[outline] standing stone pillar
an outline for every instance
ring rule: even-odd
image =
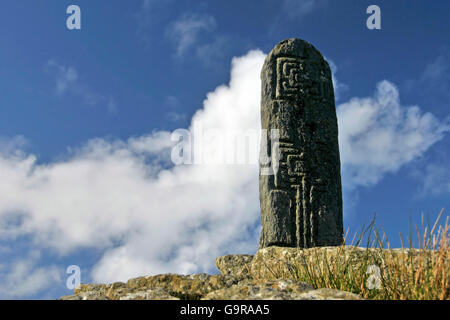
[[[261,161],[265,156],[270,159],[269,170],[261,163],[259,181],[262,231],[259,247],[278,246],[308,248],[318,246],[330,246],[343,244],[343,222],[339,148],[338,143],[338,130],[331,70],[319,51],[307,42],[299,39],[287,39],[276,45],[266,58],[261,74],[262,85],[261,118],[263,133],[269,135],[261,140]],[[278,129],[279,138],[278,142],[271,138],[272,129]],[[270,170],[274,174],[266,174]]]

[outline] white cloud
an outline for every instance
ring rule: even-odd
[[[426,65],[425,69],[422,75],[422,81],[432,81],[432,82],[444,80],[449,80],[449,76],[450,58],[450,51],[448,51],[443,53],[438,56],[432,61]]]
[[[403,87],[408,91],[415,90],[415,94],[423,95],[427,97],[426,101],[430,101],[430,103],[436,103],[432,100],[440,96],[444,97],[443,101],[446,101],[450,94],[450,50],[447,48],[443,48],[440,53],[426,64],[422,72],[420,73],[414,78],[406,80]]]
[[[94,280],[102,281],[125,280],[132,276],[163,272],[189,272],[206,270],[214,265],[214,258],[225,251],[246,252],[254,250],[259,232],[249,233],[258,220],[258,207],[257,166],[194,166],[180,166],[170,169],[164,161],[153,161],[155,155],[170,151],[171,142],[168,133],[157,132],[148,136],[121,141],[92,140],[79,150],[75,150],[66,160],[42,165],[36,164],[36,158],[32,155],[13,157],[1,156],[0,163],[2,181],[0,185],[0,221],[5,221],[16,213],[21,213],[21,218],[12,225],[0,222],[2,241],[26,235],[32,236],[35,246],[51,248],[61,254],[70,254],[74,250],[85,247],[96,247],[106,252],[93,271]],[[232,79],[229,86],[221,86],[207,96],[204,108],[196,113],[192,121],[201,121],[205,130],[212,128],[226,129],[230,127],[253,128],[259,123],[259,87],[258,77],[265,54],[255,50],[244,57],[233,59]]]
[[[111,114],[117,114],[118,110],[117,103],[115,99],[111,97],[108,100],[107,104],[108,112]]]
[[[152,37],[151,32],[159,32],[158,27],[164,26],[165,36],[174,47],[175,51],[174,56],[177,58],[184,58],[189,55],[194,57],[202,62],[202,65],[216,69],[223,65],[216,61],[225,59],[225,53],[229,49],[231,42],[236,42],[236,35],[232,38],[226,35],[215,32],[217,25],[216,19],[211,15],[192,12],[186,12],[176,19],[172,19],[169,8],[170,4],[173,0],[144,0],[139,11],[136,15],[138,26],[138,32],[146,44],[150,46]]]
[[[28,142],[24,136],[19,135],[12,138],[8,137],[4,137],[0,136],[0,155],[3,154],[22,154],[22,150],[28,145]]]
[[[117,113],[118,109],[117,104],[113,97],[109,97],[96,92],[89,86],[81,82],[80,81],[79,73],[75,67],[71,66],[66,66],[57,62],[57,61],[51,59],[47,61],[45,68],[46,72],[50,74],[54,79],[55,83],[55,93],[60,97],[68,94],[73,95],[81,99],[85,104],[93,106],[101,104],[106,106],[109,113],[113,114]]]
[[[150,49],[154,47],[154,39],[153,34],[157,34],[161,33],[161,28],[167,24],[166,21],[170,18],[173,13],[171,9],[174,0],[142,0],[133,15],[133,17],[136,23],[136,34],[139,39],[144,45],[146,49]]]
[[[183,121],[187,119],[187,115],[184,113],[180,113],[172,111],[171,111],[167,113],[166,116],[170,121],[175,122],[179,122]]]
[[[284,0],[282,6],[282,13],[290,18],[297,18],[302,17],[312,12],[317,6],[320,1],[318,0]]]
[[[186,113],[182,112],[182,105],[180,101],[177,97],[173,96],[169,95],[171,96],[167,96],[164,103],[167,109],[170,110],[165,114],[166,118],[173,122],[179,122],[183,121],[188,120],[188,117]]]
[[[173,23],[168,29],[166,33],[170,40],[172,40],[175,45],[176,49],[176,56],[183,56],[189,49],[197,44],[201,35],[206,34],[210,32],[216,28],[216,22],[213,16],[193,14],[189,13],[190,14],[185,14],[178,20]]]
[[[325,58],[329,64],[332,74],[332,79],[334,88],[335,98],[336,102],[340,100],[342,93],[348,90],[348,85],[345,84],[340,81],[339,80],[336,75],[337,73],[338,68],[334,62],[331,59]]]
[[[0,298],[5,299],[12,299],[32,296],[44,290],[49,288],[56,282],[61,281],[61,272],[56,266],[52,265],[41,267],[36,266],[39,256],[39,252],[31,252],[29,256],[24,259],[17,260],[7,264],[0,264]]]
[[[23,153],[0,153],[0,245],[24,236],[31,238],[35,247],[46,248],[64,256],[84,248],[97,248],[103,255],[93,268],[92,275],[95,281],[106,282],[125,280],[134,276],[169,272],[186,273],[208,271],[213,267],[215,257],[225,253],[251,252],[256,250],[259,230],[258,168],[254,165],[192,165],[172,167],[168,161],[172,144],[169,132],[154,132],[148,135],[123,141],[92,140],[80,149],[74,150],[64,159],[45,164],[37,164],[35,155]],[[441,137],[445,131],[443,125],[430,114],[423,114],[418,107],[405,107],[400,105],[397,89],[388,81],[379,83],[375,97],[352,99],[338,107],[342,155],[344,174],[344,186],[368,185],[378,182],[387,172],[393,172],[421,154]],[[191,125],[200,121],[204,129],[233,130],[259,129],[260,123],[260,72],[265,56],[261,51],[251,51],[245,56],[233,59],[230,84],[219,86],[207,95],[203,108],[194,114]],[[16,276],[11,274],[8,281],[13,284]]]
[[[399,92],[395,85],[387,81],[378,83],[374,97],[364,98],[353,98],[349,101],[338,106],[337,110],[339,123],[339,135],[340,149],[343,166],[342,170],[346,188],[352,188],[359,186],[369,186],[375,184],[387,173],[394,173],[401,167],[421,155],[434,144],[443,138],[445,132],[449,131],[449,125],[440,121],[430,113],[423,113],[417,105],[408,107],[400,105]]]
[[[139,9],[135,12],[134,17],[135,18],[139,28],[143,28],[144,29],[158,22],[161,15],[161,11],[166,8],[168,4],[172,3],[172,0],[141,0],[139,7]]]
[[[415,177],[423,181],[419,195],[421,197],[428,195],[433,195],[437,196],[446,194],[450,194],[450,178],[449,165],[441,163],[431,163],[427,164],[423,171],[414,173]]]
[[[284,36],[283,27],[287,24],[285,23],[294,22],[297,24],[303,20],[309,15],[317,10],[326,6],[328,0],[284,0],[276,2],[279,9],[278,13],[274,15],[273,20],[269,26],[269,30],[268,32],[272,34],[275,33],[279,36]]]
[[[55,80],[56,94],[60,95],[64,94],[67,90],[77,82],[78,78],[78,74],[77,70],[73,67],[69,66],[64,66],[60,64],[53,60],[48,60],[46,67],[50,69],[54,69],[55,73]]]

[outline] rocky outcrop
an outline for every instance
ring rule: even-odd
[[[125,283],[114,283],[109,285],[99,284],[92,284],[82,285],[71,295],[60,297],[61,300],[185,300],[345,300],[357,300],[362,299],[357,295],[342,291],[330,289],[322,289],[316,290],[310,285],[290,279],[268,280],[255,280],[245,279],[240,281],[229,276],[200,274],[188,276],[167,274],[162,275],[134,278]]]
[[[259,249],[255,255],[246,257],[244,260],[238,256],[227,256],[216,258],[216,265],[222,274],[228,274],[245,275],[246,278],[255,279],[265,279],[267,280],[279,278],[289,279],[290,278],[299,278],[299,272],[310,272],[316,274],[320,274],[324,269],[339,266],[339,268],[346,268],[347,273],[359,273],[362,268],[364,269],[371,264],[384,267],[386,258],[399,260],[407,258],[414,262],[419,251],[414,249],[393,249],[387,250],[376,248],[366,248],[351,246],[341,246],[319,247],[306,249],[273,246]]]
[[[75,290],[73,295],[63,296],[61,300],[205,300],[344,300],[362,299],[358,295],[351,293],[332,289],[316,288],[309,284],[298,281],[290,277],[293,266],[299,263],[309,263],[321,268],[319,261],[326,258],[337,263],[345,260],[346,255],[352,255],[356,264],[360,255],[364,253],[364,249],[352,247],[329,247],[306,249],[275,247],[261,249],[254,255],[229,255],[216,258],[216,264],[221,273],[217,275],[200,274],[190,275],[166,274],[133,278],[124,283],[120,282],[109,284],[83,284]]]
[[[259,300],[263,299],[270,300],[298,300],[301,294],[314,290],[314,288],[308,284],[291,280],[282,280],[266,281],[244,280],[230,287],[214,291],[206,295],[203,299],[212,300]]]
[[[331,289],[323,289],[315,290],[312,286],[302,282],[295,281],[291,279],[279,279],[281,280],[264,281],[258,280],[248,281],[242,281],[230,287],[214,291],[206,295],[203,300],[212,300],[362,300],[357,294]]]
[[[160,275],[134,278],[129,280],[125,283],[119,282],[107,285],[103,284],[82,284],[79,288],[75,290],[73,295],[65,296],[60,299],[66,300],[104,300],[108,299],[117,300],[171,300],[175,299],[196,300],[200,299],[208,293],[217,290],[230,287],[239,282],[231,276],[219,275],[196,274],[187,276],[174,274],[162,274]]]

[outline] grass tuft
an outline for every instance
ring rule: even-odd
[[[448,300],[450,296],[450,285],[449,281],[450,269],[450,234],[449,217],[447,217],[444,224],[438,225],[444,211],[442,209],[432,228],[424,225],[423,214],[421,227],[416,227],[414,233],[417,245],[413,247],[413,231],[408,237],[408,247],[405,247],[403,237],[400,233],[401,248],[395,249],[391,248],[385,232],[375,227],[375,217],[367,228],[363,227],[361,232],[355,234],[350,246],[344,244],[335,248],[333,254],[327,253],[329,251],[312,250],[309,256],[303,255],[293,263],[291,262],[288,269],[270,270],[275,278],[291,278],[309,283],[317,288],[331,288],[355,293],[367,299],[398,300]],[[366,246],[362,246],[364,240]]]

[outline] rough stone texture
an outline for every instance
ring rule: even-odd
[[[130,292],[122,296],[118,297],[119,300],[178,300],[180,299],[170,295],[164,290],[160,288],[156,288],[158,289],[149,289],[132,293]]]
[[[314,291],[314,288],[308,284],[291,280],[287,280],[279,279],[281,280],[260,282],[254,281],[243,281],[230,287],[214,291],[206,295],[202,300],[295,300],[300,299],[301,295],[310,291]]]
[[[261,279],[247,279],[239,281],[222,281],[220,286],[211,286],[211,282],[215,282],[218,278],[217,276],[195,275],[193,277],[169,274],[166,278],[162,275],[154,277],[143,277],[130,280],[131,288],[124,284],[118,285],[83,285],[72,295],[63,296],[59,300],[171,300],[188,299],[217,300],[344,300],[362,299],[357,295],[342,291],[330,289],[322,289],[316,290],[310,285],[290,279],[265,280]],[[205,287],[201,288],[202,281]],[[150,288],[152,286],[162,286]]]
[[[61,297],[60,300],[179,300],[179,298],[172,296],[166,291],[160,288],[153,289],[143,288],[142,290],[138,290],[133,292],[129,290],[116,290],[109,293],[111,294],[105,294],[100,291],[92,290],[94,291],[80,291],[74,294]]]
[[[218,257],[215,261],[217,267],[221,274],[226,275],[231,275],[238,279],[244,279],[249,278],[249,267],[253,257],[252,255],[246,255],[240,254],[242,255],[229,255]]]
[[[231,286],[237,283],[238,280],[228,275],[216,275],[198,274],[186,276],[174,274],[163,274],[154,276],[142,277],[129,280],[126,285],[128,289],[135,291],[137,289],[145,288],[154,289],[159,288],[164,290],[172,296],[182,299],[198,299],[207,293],[212,291]]]
[[[63,300],[104,300],[108,299],[117,300],[143,299],[150,300],[159,300],[186,299],[195,300],[200,298],[210,292],[220,289],[230,287],[238,282],[239,280],[229,275],[217,275],[199,274],[189,275],[165,274],[150,276],[134,278],[127,281],[127,283],[117,282],[109,285],[101,284],[83,284],[78,288],[74,290],[74,295],[66,296],[59,298]]]
[[[237,278],[231,274],[225,275],[215,275],[199,274],[188,276],[173,274],[164,274],[162,275],[134,278],[124,283],[119,282],[107,285],[103,284],[84,284],[75,290],[73,295],[62,296],[60,300],[177,300],[181,299],[196,300],[200,299],[207,300],[285,300],[348,299],[356,299],[360,296],[336,290],[317,290],[311,285],[291,279],[253,279],[248,276]],[[245,259],[241,254],[238,259],[226,259],[229,263]],[[238,268],[233,268],[239,272]],[[232,270],[227,268],[225,270]]]
[[[300,272],[305,271],[305,266],[311,272],[317,273],[329,267],[326,266],[347,266],[347,273],[351,275],[354,272],[356,276],[367,263],[383,267],[387,258],[391,261],[403,261],[407,259],[410,261],[416,261],[419,257],[419,250],[413,249],[392,249],[386,250],[378,248],[367,248],[351,246],[337,246],[309,248],[304,249],[300,248],[282,247],[273,246],[265,248],[259,249],[255,255],[247,258],[249,262],[245,265],[246,273],[246,279],[261,279],[265,280],[298,278]],[[219,271],[226,270],[238,270],[242,267],[239,258],[234,259],[228,255],[226,259],[216,258],[222,262]]]
[[[249,283],[240,283],[229,288],[215,291],[208,294],[201,300],[363,300],[360,296],[352,293],[333,289],[321,289],[315,290],[306,284],[304,288],[302,285],[291,285],[290,280],[279,280],[278,283],[280,282],[285,284],[286,288],[273,287],[277,282],[267,282],[266,284],[256,285]]]
[[[359,266],[366,261],[362,257],[368,253],[365,248],[349,246],[343,247],[341,246],[337,247],[336,246],[309,248],[305,249],[281,247],[272,246],[258,250],[248,268],[251,276],[255,278],[267,279],[271,279],[278,275],[285,277],[291,274],[293,270],[298,270],[297,266],[301,264],[306,265],[311,269],[321,270],[326,267],[325,263],[342,265],[346,263],[354,270],[358,270]]]
[[[329,66],[320,53],[309,43],[299,39],[287,39],[276,45],[266,58],[261,74],[262,85],[261,118],[262,129],[266,129],[269,136],[261,138],[261,162],[260,173],[265,169],[265,154],[271,160],[268,165],[274,170],[272,175],[260,174],[260,198],[262,231],[259,247],[277,246],[308,248],[318,246],[331,246],[343,244],[342,199],[337,121],[331,72]],[[274,129],[278,129],[279,144],[275,138],[272,146],[271,131]]]
[[[364,300],[360,296],[349,292],[326,288],[315,290],[303,293],[297,298],[300,300]]]

